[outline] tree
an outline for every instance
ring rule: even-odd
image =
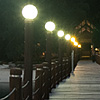
[[[12,0],[9,1],[3,0],[4,1],[0,0],[0,14],[1,12],[0,19],[0,53],[1,57],[0,55],[0,60],[13,60],[15,58],[20,54],[18,54],[19,48],[18,50],[17,46],[22,46],[23,42],[23,26],[24,24],[22,18],[20,16],[20,10],[19,12],[20,8],[21,10],[20,5],[21,7],[20,2],[17,2],[16,4],[16,2]],[[20,53],[21,55],[21,52]]]

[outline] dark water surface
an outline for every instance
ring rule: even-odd
[[[9,83],[7,82],[0,82],[0,100],[3,96],[4,97],[9,94]]]

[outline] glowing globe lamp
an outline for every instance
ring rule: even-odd
[[[55,24],[52,22],[50,21],[45,24],[45,29],[48,31],[52,32],[55,28]]]
[[[77,46],[78,46],[78,42],[74,42],[74,45]]]
[[[57,34],[59,37],[63,37],[64,36],[64,32],[61,30],[60,29],[57,33]]]
[[[38,10],[37,9],[34,5],[29,4],[25,6],[24,7],[22,10],[22,14],[24,18],[28,19],[32,19],[36,18],[37,14],[38,14]]]
[[[66,40],[70,40],[71,36],[68,34],[64,36],[66,37],[65,38]]]
[[[71,39],[72,42],[75,42],[75,38],[73,36]]]
[[[81,48],[81,44],[80,45],[79,43],[78,48]]]

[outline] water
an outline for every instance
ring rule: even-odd
[[[11,90],[9,88],[10,86],[9,86],[9,75],[10,75],[10,69],[4,69],[4,68],[0,69],[0,100],[2,97],[4,97],[10,93],[9,91]],[[35,79],[36,73],[35,70],[33,70],[33,80]],[[23,80],[24,70],[22,70],[22,80]],[[34,87],[34,83],[33,83],[33,87]],[[33,82],[34,82],[34,81]],[[6,100],[7,100],[7,99]]]
[[[5,97],[8,93],[9,95],[9,83],[7,82],[0,82],[0,98]]]

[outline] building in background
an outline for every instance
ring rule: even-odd
[[[78,40],[81,44],[82,48],[81,49],[81,58],[91,58],[91,45],[93,45],[92,41],[93,31],[95,28],[93,25],[94,24],[92,24],[87,20],[83,20],[79,25],[75,27],[75,33],[77,34],[75,34],[78,38]]]

